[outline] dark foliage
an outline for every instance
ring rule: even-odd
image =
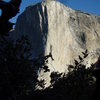
[[[97,62],[95,64],[96,68],[92,73],[95,78],[96,76],[96,88],[92,96],[91,100],[98,100],[96,99],[100,98],[100,57],[99,57]]]
[[[79,56],[79,61],[75,60],[75,65],[70,65],[68,66],[68,70],[69,70],[67,75],[62,73],[54,72],[52,72],[50,76],[51,78],[51,83],[50,87],[49,87],[44,90],[40,90],[42,91],[38,90],[33,92],[33,94],[28,96],[29,99],[31,100],[31,98],[36,98],[36,100],[41,100],[39,99],[46,100],[87,100],[91,99],[93,92],[95,88],[95,80],[92,74],[92,73],[94,69],[94,65],[92,64],[90,68],[86,68],[86,65],[82,64],[82,63],[84,60],[88,55],[87,49],[84,53],[82,51],[83,57]]]
[[[94,69],[94,65],[92,64],[90,68],[86,68],[86,65],[82,64],[82,63],[84,60],[88,55],[87,50],[83,53],[83,57],[79,56],[79,61],[77,60],[73,60],[75,61],[75,65],[69,65],[68,68],[68,72],[67,74],[56,72],[52,72],[50,76],[51,78],[51,84],[48,88],[44,89],[45,85],[45,80],[42,80],[38,81],[37,79],[37,75],[36,70],[38,70],[40,68],[45,71],[43,72],[45,73],[50,71],[47,65],[49,56],[52,60],[54,60],[51,53],[48,53],[50,54],[46,56],[42,56],[42,55],[35,59],[31,59],[31,52],[30,54],[31,46],[29,40],[28,41],[27,36],[22,36],[22,38],[17,40],[18,41],[14,42],[10,40],[7,39],[9,38],[2,38],[1,36],[0,43],[0,95],[0,100],[10,100],[8,99],[15,100],[30,100],[35,98],[35,100],[41,100],[39,99],[46,100],[55,100],[53,99],[62,100],[88,100],[92,93],[95,88],[95,83],[92,73]],[[39,85],[43,90],[35,90],[35,85]]]
[[[7,34],[13,27],[14,23],[12,23],[9,21],[11,18],[16,16],[19,11],[20,3],[21,5],[21,0],[12,0],[8,2],[6,2],[2,0],[0,0],[0,8],[2,11],[0,18],[0,35],[5,36],[3,35],[7,36],[9,34]]]
[[[33,84],[34,74],[32,64],[29,59],[31,54],[30,55],[30,51],[31,47],[29,42],[27,38],[23,36],[22,38],[18,40],[14,43],[14,42],[7,39],[1,37],[0,40],[0,100],[8,100],[9,97],[12,100],[14,100],[14,98],[17,98],[22,95],[23,97],[23,95],[27,95],[34,87],[32,86]]]
[[[50,54],[46,56],[42,56],[42,55],[36,58],[32,58],[31,51],[32,47],[31,49],[30,41],[28,40],[28,36],[22,36],[22,37],[14,42],[15,41],[11,41],[8,37],[0,37],[0,100],[23,100],[23,99],[25,100],[29,94],[30,95],[32,92],[34,95],[35,91],[35,86],[37,85],[41,87],[42,88],[44,88],[45,82],[46,81],[42,80],[38,81],[37,78],[37,71],[40,67],[44,72],[48,72],[50,71],[47,65],[49,56],[52,60],[53,59],[51,53],[48,53]]]

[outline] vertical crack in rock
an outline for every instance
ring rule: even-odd
[[[42,20],[41,31],[42,29],[41,34],[43,38],[43,42],[45,42],[43,44],[45,49],[46,42],[47,42],[48,28],[48,21],[47,8],[48,7],[44,6],[44,13],[42,7],[42,5],[39,10],[40,12],[41,18],[42,16]]]

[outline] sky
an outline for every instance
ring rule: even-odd
[[[69,7],[71,7],[73,9],[79,10],[89,13],[93,14],[100,15],[100,0],[58,0]],[[17,17],[24,11],[27,6],[34,4],[38,2],[41,2],[41,0],[22,0],[22,2],[20,8],[20,13],[15,17],[10,20],[10,21],[15,22],[16,22]],[[8,2],[11,0],[5,0],[4,1]]]

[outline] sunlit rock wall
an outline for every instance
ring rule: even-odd
[[[78,61],[78,55],[81,55],[81,52],[86,50],[87,48],[89,52],[89,55],[85,62],[88,66],[92,63],[96,62],[98,57],[100,53],[100,17],[90,14],[79,11],[72,10],[72,9],[60,3],[61,2],[54,1],[50,0],[52,1],[48,1],[40,3],[35,4],[28,7],[26,9],[18,18],[15,29],[11,34],[12,39],[16,39],[22,35],[28,35],[29,38],[32,44],[32,51],[33,57],[38,57],[40,54],[47,55],[51,52],[53,56],[54,60],[52,61],[49,57],[49,61],[48,65],[51,70],[52,71],[56,71],[63,72],[67,71],[67,65],[72,64],[74,64],[74,59],[77,59]],[[49,73],[44,73],[42,70],[38,72],[39,78],[43,78],[45,79],[48,84],[50,80],[49,76],[48,78]]]

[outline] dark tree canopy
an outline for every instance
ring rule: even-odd
[[[10,2],[6,2],[2,0],[0,0],[0,8],[2,11],[2,13],[0,17],[0,35],[3,35],[8,33],[12,28],[14,24],[8,21],[11,19],[11,18],[16,16],[19,11],[19,8],[22,0],[11,0]]]

